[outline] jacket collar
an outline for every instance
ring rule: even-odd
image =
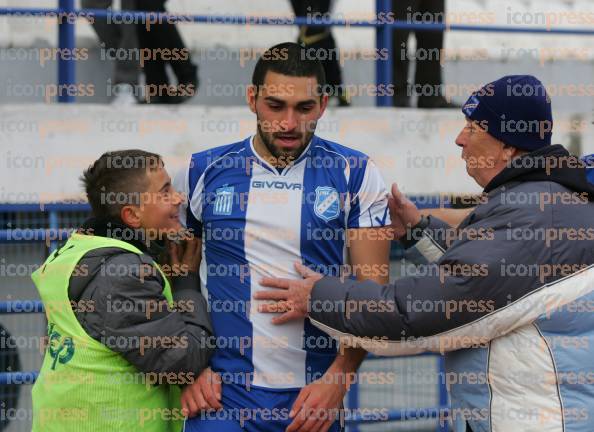
[[[146,233],[143,229],[135,229],[126,225],[120,220],[116,218],[103,218],[91,217],[85,221],[81,228],[78,229],[79,233],[89,235],[94,235],[123,241],[130,244],[145,253],[156,259],[162,254],[165,249],[165,244],[164,240],[147,238]]]
[[[587,193],[590,201],[594,201],[594,186],[587,181],[585,165],[578,157],[571,155],[562,145],[550,145],[514,159],[498,174],[493,178],[485,188],[483,192],[488,193],[497,188],[510,182],[547,181],[558,183],[573,191],[580,193]]]

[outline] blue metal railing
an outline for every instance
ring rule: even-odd
[[[392,54],[390,54],[386,60],[382,61],[378,59],[375,63],[376,83],[377,89],[382,88],[387,88],[393,81]],[[392,53],[392,28],[385,26],[378,26],[376,30],[376,42],[377,52],[381,52],[382,49]],[[376,14],[384,13],[385,14],[391,12],[391,5],[393,0],[376,0]],[[376,106],[392,106],[392,99],[389,95],[378,94],[376,101]]]
[[[67,86],[74,85],[76,80],[76,64],[74,58],[62,58],[65,56],[60,56],[58,63],[58,81],[60,86]],[[69,23],[67,19],[62,19],[59,23],[59,47],[68,49],[72,53],[76,45],[75,36],[75,25]],[[68,16],[74,12],[74,0],[59,0],[59,7]],[[58,101],[64,103],[71,103],[75,101],[75,96],[68,93],[71,92],[59,92]]]
[[[424,353],[417,355],[417,357],[428,356],[436,356],[438,360],[438,377],[437,384],[438,406],[413,409],[391,409],[384,413],[373,418],[355,413],[348,421],[349,431],[354,432],[359,432],[358,425],[363,424],[402,421],[425,419],[437,419],[438,421],[436,432],[447,432],[449,428],[447,423],[447,419],[449,415],[449,402],[447,388],[445,384],[445,366],[443,357],[433,353]],[[352,385],[347,395],[349,407],[358,407],[360,402],[358,385]],[[379,357],[372,355],[368,355],[365,361],[371,361],[379,359],[384,359],[387,357]]]
[[[187,15],[171,13],[160,13],[148,11],[118,11],[99,9],[74,9],[74,0],[59,0],[59,8],[0,8],[0,16],[4,15],[17,17],[38,16],[72,17],[111,17],[115,19],[155,20],[155,22],[166,19],[172,22],[188,22],[204,24],[231,25],[288,25],[366,27],[376,28],[376,45],[378,52],[388,49],[391,53],[391,34],[393,29],[405,29],[419,31],[461,31],[507,33],[521,33],[594,36],[594,28],[565,28],[553,26],[541,27],[532,27],[458,24],[396,21],[391,9],[392,0],[376,0],[376,16],[387,17],[381,20],[349,20],[302,17],[273,17],[206,15]],[[59,48],[69,50],[75,49],[75,24],[69,19],[59,19]],[[76,75],[74,58],[58,58],[58,82],[60,86],[74,84]],[[376,86],[392,84],[392,55],[387,58],[376,60]],[[377,106],[391,106],[391,97],[379,91],[376,100]],[[58,102],[75,102],[75,97],[67,94],[69,92],[60,92]]]
[[[34,383],[38,376],[38,372],[2,372],[0,375],[0,385],[29,385]]]
[[[12,301],[6,301],[0,302],[0,314],[23,313],[43,313],[44,311],[43,305],[41,301],[37,300],[16,300]]]

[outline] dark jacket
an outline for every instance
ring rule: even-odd
[[[482,203],[455,229],[433,218],[415,247],[431,262],[419,269],[421,275],[404,277],[389,285],[324,278],[316,284],[311,296],[311,321],[327,332],[378,354],[403,355],[429,351],[446,353],[446,368],[452,403],[452,418],[455,432],[464,431],[467,422],[475,432],[502,430],[535,431],[594,430],[592,376],[594,365],[594,189],[586,180],[585,168],[560,145],[547,147],[516,159],[485,187]],[[332,312],[322,305],[324,301],[334,302]]]
[[[146,271],[163,250],[162,244],[150,241],[150,249],[144,241],[130,240],[121,234],[131,230],[115,220],[89,219],[82,228],[85,233],[127,241],[145,253],[140,255],[116,248],[101,248],[87,253],[78,264],[87,270],[71,276],[69,288],[69,297],[74,306],[75,314],[83,329],[93,338],[120,354],[141,371],[157,373],[192,373],[196,376],[206,367],[214,348],[213,333],[206,302],[200,292],[199,280],[196,273],[188,272],[186,276],[174,277],[172,281],[172,297],[177,307],[170,311],[165,306],[166,299],[163,295],[164,281],[159,271]],[[151,343],[145,343],[141,349],[138,342],[142,337],[150,339]],[[154,311],[146,311],[149,303],[161,305]],[[171,337],[171,342],[167,342],[167,337]]]

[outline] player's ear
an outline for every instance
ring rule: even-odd
[[[247,88],[246,95],[246,99],[247,103],[250,108],[250,109],[255,115],[256,111],[256,107],[257,91],[256,86],[250,84]]]
[[[323,115],[326,109],[328,104],[329,98],[328,94],[323,94],[320,99],[320,117]]]
[[[138,207],[130,205],[126,205],[121,208],[120,213],[120,217],[123,223],[128,226],[132,228],[137,229],[141,227],[141,220]]]

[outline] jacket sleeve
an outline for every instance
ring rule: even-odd
[[[77,318],[88,334],[112,350],[119,353],[141,371],[160,373],[190,373],[199,374],[207,365],[214,348],[212,327],[208,314],[206,302],[200,293],[196,274],[189,273],[186,279],[174,280],[172,289],[175,306],[170,309],[162,293],[164,281],[153,265],[140,267],[153,262],[146,256],[127,253],[108,257],[102,265],[104,272],[97,271],[79,297],[93,307],[76,313]],[[148,275],[145,268],[156,270]]]
[[[426,351],[443,352],[488,343],[491,339],[501,336],[533,321],[544,314],[560,293],[576,292],[575,280],[565,278],[549,283],[533,273],[511,277],[506,273],[514,268],[534,268],[535,263],[550,262],[549,251],[538,242],[527,242],[508,238],[506,224],[502,221],[500,226],[489,227],[483,239],[473,237],[462,238],[467,229],[437,261],[421,267],[417,276],[402,278],[391,284],[382,286],[370,281],[360,282],[327,277],[317,282],[311,294],[310,317],[313,324],[350,345],[360,346],[379,355],[406,355]],[[515,267],[506,267],[505,263],[513,263]]]
[[[429,223],[428,226],[419,233],[413,233],[413,235],[417,237],[412,239],[414,241],[408,243],[415,246],[419,252],[423,255],[428,262],[433,262],[438,260],[445,252],[448,248],[451,241],[451,237],[458,229],[453,228],[445,222],[433,216],[428,216]]]

